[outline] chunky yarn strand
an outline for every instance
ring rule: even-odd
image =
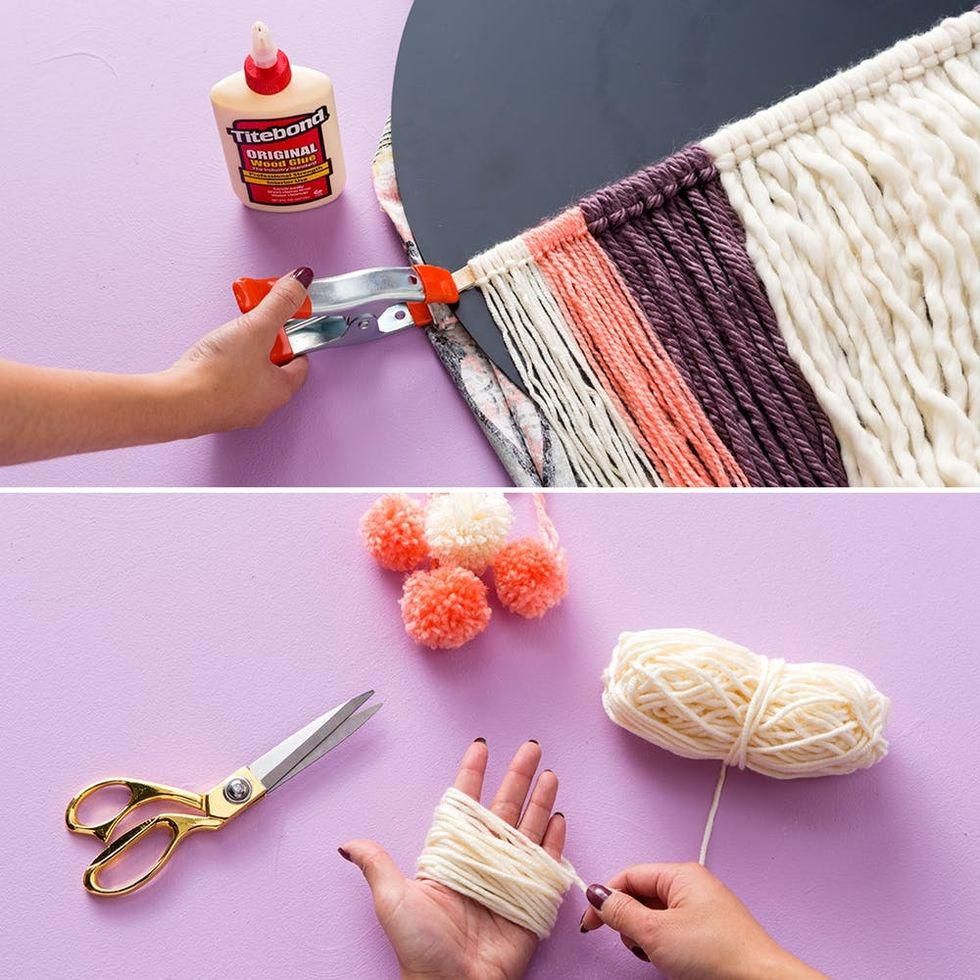
[[[563,898],[573,884],[585,891],[586,885],[568,862],[555,860],[541,847],[461,791],[450,787],[437,806],[424,848],[417,862],[417,878],[435,881],[544,939],[551,934]]]
[[[761,113],[723,129],[702,144],[720,169],[723,185],[748,234],[748,251],[771,299],[785,341],[835,428],[851,483],[876,486],[979,486],[980,474],[980,12],[973,11],[938,26]]]

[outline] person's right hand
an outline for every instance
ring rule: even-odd
[[[649,961],[673,980],[815,980],[823,976],[782,949],[765,931],[739,899],[707,869],[694,863],[636,865],[618,873],[604,885],[592,884],[586,893],[591,906],[582,917],[581,932],[591,932],[606,924],[619,933],[624,945],[640,958]]]

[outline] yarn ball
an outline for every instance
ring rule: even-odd
[[[502,604],[511,611],[526,618],[540,618],[564,598],[568,591],[567,568],[563,553],[557,552],[539,539],[525,538],[506,543],[494,560],[493,570],[497,593]]]
[[[398,572],[413,571],[428,555],[428,548],[425,537],[424,510],[419,502],[403,494],[391,494],[380,497],[361,518],[360,527],[362,539],[369,553],[385,569]]]
[[[441,563],[461,566],[481,575],[503,546],[513,523],[513,512],[504,494],[500,490],[480,493],[450,493],[438,495],[430,500],[426,513],[425,532],[431,555]]]
[[[418,643],[431,649],[455,649],[472,640],[486,628],[492,616],[485,584],[470,570],[453,566],[441,566],[429,571],[417,571],[406,579],[400,604],[407,634]]]
[[[717,760],[779,779],[841,775],[872,766],[886,755],[889,746],[883,734],[891,703],[864,675],[848,667],[822,663],[792,664],[758,655],[744,647],[702,631],[690,629],[664,629],[622,634],[604,675],[603,705],[611,720],[652,743],[687,758]]]

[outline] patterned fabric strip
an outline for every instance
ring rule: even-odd
[[[645,314],[646,321],[700,401],[709,420],[754,486],[838,486],[847,483],[834,432],[786,347],[773,310],[746,251],[743,230],[721,186],[715,164],[701,148],[692,147],[600,191],[580,203],[590,231],[611,258]]]

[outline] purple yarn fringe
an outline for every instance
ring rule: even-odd
[[[707,416],[754,486],[846,486],[847,480],[835,433],[796,363],[790,357],[762,283],[746,251],[744,230],[726,195],[711,157],[701,147],[690,147],[649,168],[601,190],[580,202],[590,230],[616,265],[668,353],[703,407]]]

